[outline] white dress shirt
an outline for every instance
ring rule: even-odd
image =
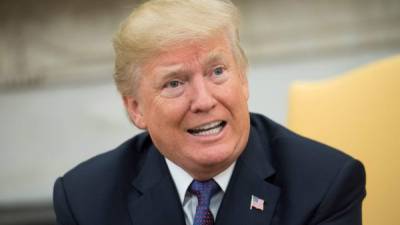
[[[197,204],[198,204],[197,197],[188,192],[187,190],[193,180],[193,179],[187,172],[177,165],[171,161],[166,158],[166,161],[173,180],[177,189],[180,200],[181,201],[184,213],[186,225],[192,225],[196,210]],[[213,178],[219,186],[222,189],[210,199],[210,211],[215,219],[221,203],[222,199],[227,187],[232,174],[235,163],[234,162],[225,170]]]

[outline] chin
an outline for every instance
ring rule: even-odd
[[[195,161],[200,165],[212,167],[217,166],[229,166],[236,159],[233,155],[234,153],[230,151],[222,152],[215,149],[214,149],[209,152],[205,152],[194,160]]]

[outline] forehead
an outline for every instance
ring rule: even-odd
[[[182,64],[198,62],[202,64],[206,64],[213,61],[225,61],[233,59],[231,48],[227,39],[223,36],[216,36],[218,37],[203,40],[189,41],[185,41],[179,44],[171,45],[158,52],[155,56],[150,58],[143,66],[145,70],[152,70],[161,67],[165,67],[177,65]]]

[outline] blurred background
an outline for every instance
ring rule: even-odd
[[[52,187],[55,179],[80,162],[97,154],[113,148],[140,131],[133,127],[127,119],[112,79],[114,54],[112,48],[112,37],[122,19],[126,17],[135,5],[144,1],[124,0],[74,0],[64,1],[42,0],[0,0],[0,225],[21,224],[54,224],[54,216],[51,203]],[[260,112],[282,124],[286,124],[288,87],[294,80],[311,80],[326,79],[375,60],[400,53],[400,0],[235,0],[243,15],[241,35],[244,48],[250,60],[249,79],[251,96],[249,103],[251,111]]]

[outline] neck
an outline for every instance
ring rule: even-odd
[[[210,166],[203,167],[196,170],[192,169],[193,170],[188,170],[184,168],[183,169],[187,172],[196,180],[202,181],[211,179],[213,178],[228,168],[233,162],[232,162],[221,165],[213,166],[208,165]]]

